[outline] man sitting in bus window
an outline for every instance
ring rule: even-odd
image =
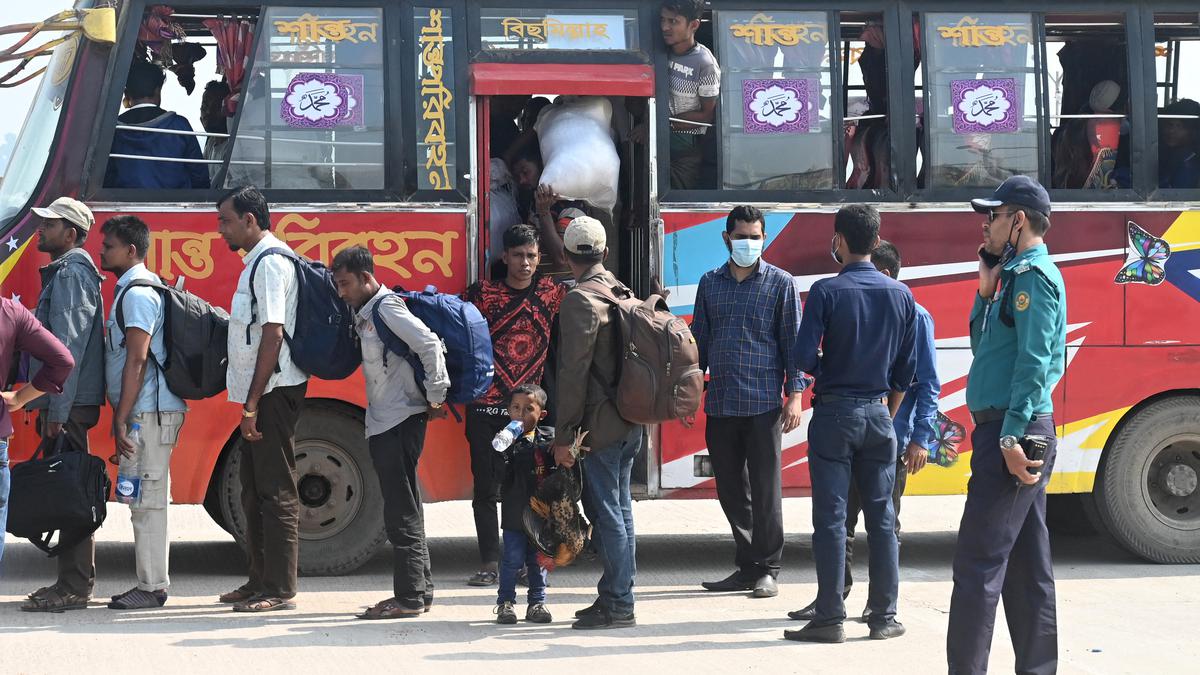
[[[670,51],[669,67],[670,73],[670,166],[671,187],[675,189],[699,189],[713,186],[704,184],[703,175],[705,134],[715,121],[721,74],[718,63],[710,50],[696,41],[695,35],[700,26],[700,18],[703,11],[703,0],[664,0],[660,12],[660,27],[663,39]]]
[[[1163,108],[1160,113],[1159,131],[1160,139],[1159,182],[1161,188],[1176,189],[1195,189],[1200,181],[1200,157],[1197,152],[1200,141],[1200,103],[1190,99],[1180,99]]]
[[[228,84],[222,80],[212,80],[206,84],[202,97],[200,109],[200,121],[205,132],[212,134],[228,134],[228,120],[226,116],[224,102],[230,91]],[[204,145],[203,156],[205,160],[219,160],[223,158],[228,138],[211,136],[206,138]],[[207,164],[210,178],[215,178],[216,174],[220,168],[220,164]]]
[[[161,67],[144,61],[135,61],[130,69],[124,95],[125,112],[118,117],[118,127],[114,134],[104,185],[110,188],[209,189],[210,181],[199,143],[188,120],[180,115],[161,108],[161,92],[165,77]],[[191,162],[149,160],[135,157],[196,160]],[[148,130],[134,130],[127,127],[140,127]]]

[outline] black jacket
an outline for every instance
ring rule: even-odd
[[[507,530],[524,531],[523,522],[523,515],[531,497],[536,490],[539,478],[544,478],[554,466],[552,447],[554,439],[554,429],[549,427],[538,427],[535,431],[533,439],[523,436],[516,441],[504,454],[507,466],[502,487],[501,516],[501,528]]]

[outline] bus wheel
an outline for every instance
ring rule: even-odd
[[[1047,525],[1050,531],[1058,535],[1075,536],[1092,536],[1104,531],[1104,524],[1096,522],[1094,506],[1092,508],[1093,495],[1089,493],[1081,494],[1047,494]]]
[[[1200,563],[1200,421],[1200,396],[1177,396],[1155,402],[1140,411],[1122,427],[1107,451],[1095,485],[1095,504],[1109,531],[1122,547],[1151,561],[1163,563]]]
[[[334,403],[310,401],[306,404],[297,426],[295,455],[300,503],[299,535],[300,541],[299,570],[302,575],[341,575],[357,569],[372,557],[386,538],[382,515],[382,496],[364,435],[361,411]],[[227,455],[220,472],[220,504],[222,518],[239,543],[244,546],[245,520],[241,503],[240,470],[242,443],[239,438]]]

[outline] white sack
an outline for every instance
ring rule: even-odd
[[[620,163],[611,134],[612,107],[608,99],[603,97],[579,97],[563,103],[556,103],[543,109],[535,126],[542,154],[544,167],[539,184],[552,186],[554,192],[564,199],[583,200],[595,207],[611,211],[616,204],[619,179]]]
[[[513,181],[508,169],[503,160],[499,158],[491,158],[489,168],[489,260],[498,260],[503,253],[503,234],[508,228],[521,222],[518,206],[515,198]]]

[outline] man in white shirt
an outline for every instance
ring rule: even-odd
[[[370,251],[357,245],[339,252],[331,264],[339,295],[356,310],[355,327],[360,337],[367,396],[366,429],[370,451],[383,496],[385,528],[394,550],[394,594],[358,616],[363,619],[411,618],[421,614],[432,606],[433,590],[417,470],[429,418],[445,417],[444,401],[450,383],[441,339],[409,311],[402,298],[380,284],[374,277],[374,264]],[[385,329],[405,344],[420,360],[425,379],[418,383],[415,369],[406,359],[390,351],[380,331]],[[377,332],[376,311],[381,322]]]
[[[230,190],[217,204],[219,233],[232,250],[245,250],[244,264],[231,305],[228,341],[227,389],[229,401],[241,404],[242,458],[240,468],[243,506],[246,518],[246,545],[249,561],[249,580],[240,587],[219,597],[221,602],[234,604],[234,611],[253,612],[293,609],[297,585],[299,503],[294,452],[295,429],[306,393],[308,376],[294,364],[283,335],[294,333],[298,298],[298,284],[294,263],[283,255],[262,255],[272,249],[289,248],[270,232],[269,206],[261,192],[251,185]],[[253,303],[250,285],[251,270],[261,257],[254,276]]]

